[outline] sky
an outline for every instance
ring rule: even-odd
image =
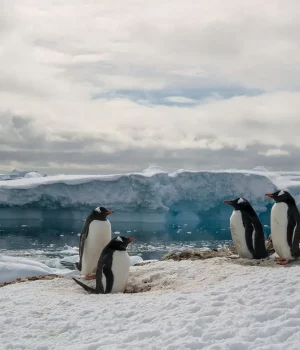
[[[183,169],[250,169],[262,165],[271,170],[300,170],[300,2],[296,0],[268,0],[264,1],[216,0],[154,0],[150,1],[138,0],[47,0],[0,0],[0,172],[5,173],[15,168],[33,170],[49,174],[100,174],[139,171],[154,163],[170,170]]]

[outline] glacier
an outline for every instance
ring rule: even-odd
[[[238,170],[196,171],[180,170],[170,173],[157,166],[152,166],[141,172],[124,174],[102,175],[63,175],[27,178],[7,181],[0,181],[0,208],[20,208],[48,210],[62,209],[88,210],[100,205],[111,209],[117,213],[156,213],[164,218],[181,216],[185,219],[196,219],[207,218],[212,214],[221,217],[228,214],[228,209],[223,205],[224,200],[233,199],[240,196],[247,198],[258,213],[268,212],[272,204],[263,194],[274,191],[278,188],[289,190],[299,205],[300,199],[300,173],[296,172],[285,173],[271,172],[261,167],[250,170]]]

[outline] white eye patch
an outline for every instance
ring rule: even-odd
[[[242,198],[240,198],[237,203],[240,204],[246,201]]]
[[[282,189],[278,194],[278,196],[280,196],[284,194],[285,193]]]
[[[95,208],[95,212],[96,211],[100,213],[101,212],[100,207],[96,207],[98,208]]]
[[[119,236],[116,238],[116,242],[117,241],[123,242],[122,238]]]

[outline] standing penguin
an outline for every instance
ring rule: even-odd
[[[265,245],[265,239],[264,234],[263,227],[256,213],[250,203],[244,198],[238,198],[232,201],[226,201],[223,203],[233,206],[234,210],[230,218],[230,228],[233,242],[236,247],[238,254],[241,258],[255,259],[259,259],[266,258],[268,255]]]
[[[300,243],[300,215],[294,199],[289,192],[280,190],[270,194],[266,194],[267,197],[274,199],[275,203],[272,208],[271,213],[271,233],[274,250],[279,256],[277,259],[282,266],[288,264],[290,260],[294,260],[300,256],[299,241]]]
[[[110,211],[103,207],[96,207],[91,213],[86,220],[80,235],[79,252],[80,261],[75,264],[77,269],[88,279],[94,279],[98,261],[100,255],[105,246],[108,244],[111,239],[111,224],[107,219],[107,215],[114,213]]]
[[[127,282],[129,274],[130,264],[131,263],[130,258],[126,250],[129,243],[133,242],[136,238],[127,238],[122,236],[118,236],[110,241],[103,250],[99,259],[96,274],[96,289],[94,289],[73,278],[75,282],[89,292],[95,294],[120,293],[124,292]]]

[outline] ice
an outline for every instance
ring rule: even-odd
[[[66,255],[62,258],[58,257],[49,259],[44,259],[43,263],[35,260],[16,256],[9,256],[0,254],[0,283],[9,282],[14,280],[18,278],[22,278],[40,275],[59,274],[65,275],[68,274],[77,274],[77,271],[72,270],[74,265],[79,259],[78,249],[75,249],[75,247],[67,247],[70,249],[59,251],[59,255]],[[144,261],[143,258],[137,255],[133,255],[135,256],[130,256],[131,266]],[[71,254],[75,253],[75,255]]]
[[[21,179],[0,182],[0,206],[7,207],[14,207],[57,208],[76,208],[104,206],[114,210],[116,216],[122,212],[131,212],[132,214],[150,212],[158,214],[167,213],[183,220],[197,219],[200,214],[209,211],[223,209],[222,201],[241,197],[247,198],[257,211],[266,211],[270,201],[263,195],[268,192],[274,192],[277,187],[289,188],[292,194],[296,195],[296,199],[300,202],[300,173],[290,173],[282,174],[269,172],[264,169],[243,171],[239,170],[201,171],[195,171],[179,170],[170,174],[158,167],[153,166],[139,173],[104,175],[62,175]]]
[[[128,291],[141,293],[106,295],[90,295],[74,283],[70,277],[15,284],[0,288],[1,330],[1,346],[5,349],[15,349],[20,348],[69,350],[76,349],[95,349],[108,350],[128,349],[132,350],[145,349],[185,350],[190,349],[231,349],[298,350],[300,338],[300,306],[299,302],[300,276],[300,266],[296,264],[289,267],[269,266],[248,266],[226,261],[220,257],[199,261],[175,261],[156,262],[143,266],[131,266]]]
[[[73,247],[71,247],[67,245],[65,245],[65,247],[66,249],[60,251],[60,254],[68,255],[72,255],[77,254],[77,256],[79,252],[79,248],[75,246]]]
[[[143,258],[139,256],[130,256],[131,264],[131,266],[133,266],[137,264],[138,263],[139,263],[143,262]]]
[[[37,172],[28,172],[25,176],[25,178],[39,178],[44,176]]]
[[[18,278],[29,277],[39,275],[44,275],[53,274],[53,270],[46,265],[36,261],[25,258],[16,257],[8,256],[0,254],[0,283],[12,281]]]
[[[178,222],[206,220],[211,217],[215,220],[216,215],[221,220],[229,217],[229,208],[223,204],[224,200],[230,200],[241,197],[247,199],[258,213],[268,212],[273,202],[264,196],[265,193],[271,193],[278,189],[287,189],[295,198],[296,202],[300,205],[300,172],[294,172],[276,173],[260,167],[250,170],[191,171],[181,170],[169,173],[155,165],[139,173],[104,175],[62,175],[32,178],[26,178],[8,181],[0,181],[0,207],[21,207],[32,208],[36,210],[57,209],[61,211],[65,209],[88,210],[102,205],[115,211],[112,220],[125,222],[132,221],[158,221],[163,222],[169,219]],[[78,214],[79,220],[84,217]]]

